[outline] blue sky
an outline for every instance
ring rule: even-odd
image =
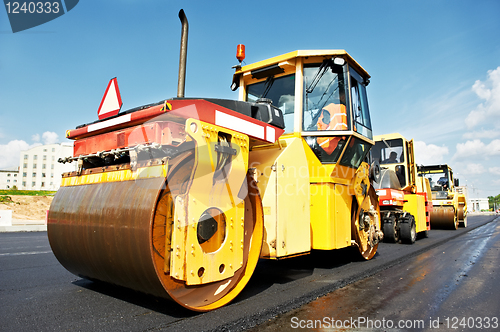
[[[0,168],[18,165],[20,150],[40,143],[63,142],[65,130],[97,119],[97,110],[109,79],[117,77],[123,101],[122,110],[176,96],[180,34],[179,9],[184,8],[190,24],[186,92],[187,97],[214,97],[236,99],[238,94],[230,91],[236,44],[246,44],[246,62],[250,63],[298,49],[346,49],[372,76],[368,91],[374,134],[398,132],[416,141],[417,162],[426,164],[449,163],[472,197],[485,197],[500,194],[500,0],[462,1],[458,0],[378,1],[240,1],[82,0],[72,11],[50,22],[22,32],[12,33],[5,9],[0,7]]]

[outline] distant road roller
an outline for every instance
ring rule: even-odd
[[[454,179],[452,169],[447,165],[431,165],[427,166],[418,166],[418,173],[429,180],[432,192],[433,208],[431,215],[431,228],[456,229],[460,226],[467,227],[467,209],[466,198],[464,194],[460,193],[455,190],[459,183],[459,179]]]
[[[372,158],[378,162],[381,167],[380,180],[374,183],[378,195],[381,212],[382,226],[385,242],[401,242],[411,244],[415,242],[418,232],[425,237],[430,229],[430,214],[432,210],[432,195],[428,179],[417,175],[417,169],[415,161],[413,140],[408,140],[398,133],[375,136],[375,144],[371,152]]]
[[[61,186],[54,198],[48,214],[48,235],[53,252],[63,266],[76,275],[93,280],[100,280],[173,300],[192,311],[207,311],[221,307],[236,297],[251,277],[259,258],[278,259],[307,254],[313,249],[328,250],[349,247],[355,247],[364,259],[372,259],[382,237],[378,200],[372,185],[367,155],[373,143],[366,90],[370,75],[343,50],[319,51],[297,51],[246,66],[237,65],[231,89],[239,89],[240,100],[184,98],[184,84],[187,37],[187,20],[182,10],[179,14],[183,25],[178,97],[120,112],[121,100],[115,78],[110,82],[98,112],[99,120],[67,131],[66,136],[74,141],[74,153],[61,162],[77,162],[77,171],[63,174]],[[242,62],[244,48],[240,44],[237,57]]]

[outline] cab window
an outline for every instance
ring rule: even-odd
[[[346,145],[347,139],[348,141],[348,136],[309,136],[304,139],[319,160],[324,164],[331,163],[337,163],[338,159],[342,153]]]
[[[285,133],[289,133],[293,132],[294,121],[293,119],[294,115],[295,85],[295,74],[275,78],[271,76],[264,81],[248,85],[247,88],[247,101],[255,102],[260,98],[267,98],[272,100],[272,104],[281,110],[283,114],[285,125]]]
[[[349,130],[348,113],[346,109],[345,87],[344,74],[344,67],[333,63],[331,59],[329,59],[317,64],[304,65],[303,127],[303,131],[345,130]]]
[[[341,165],[357,169],[365,158],[370,150],[371,144],[367,143],[356,137],[352,137],[348,143],[348,147],[342,157],[339,163]]]
[[[372,149],[372,154],[373,158],[377,159],[381,165],[389,164],[402,163],[404,162],[404,156],[403,141],[400,139],[394,139],[390,140],[385,140],[377,141]]]
[[[367,99],[366,88],[360,75],[352,68],[350,68],[351,92],[351,100],[353,112],[355,131],[372,140],[372,130]]]

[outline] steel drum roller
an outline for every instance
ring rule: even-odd
[[[187,187],[180,185],[190,173],[192,168],[188,162],[179,164],[169,172],[168,181],[161,177],[127,181],[109,182],[61,187],[53,200],[48,217],[48,236],[53,252],[61,264],[72,273],[81,277],[93,280],[99,280],[126,287],[146,293],[171,299],[192,310],[201,311],[211,310],[227,304],[241,291],[248,281],[257,263],[262,245],[263,229],[262,203],[255,185],[248,184],[249,193],[245,199],[244,243],[243,266],[230,278],[205,284],[188,286],[184,281],[175,279],[165,270],[170,258],[170,252],[165,244],[169,242],[164,238],[171,236],[169,221],[173,215],[173,199]],[[247,176],[247,181],[252,182],[251,178]],[[172,191],[167,183],[171,183]]]
[[[458,225],[457,221],[455,218],[455,212],[453,206],[434,206],[432,211],[430,217],[431,228],[450,229],[457,229]]]
[[[157,200],[165,181],[161,177],[134,181],[111,182],[65,187],[61,187],[54,198],[48,215],[48,236],[53,252],[62,265],[71,272],[84,278],[95,279],[135,289],[144,292],[165,297],[165,292],[156,275],[151,257],[150,232]]]
[[[460,205],[458,208],[457,214],[457,218],[461,221],[463,221],[465,218],[465,209],[463,205]]]
[[[463,204],[459,204],[457,212],[457,217],[459,222],[459,226],[463,227],[467,227],[467,222],[466,209],[464,205]]]

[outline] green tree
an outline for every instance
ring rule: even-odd
[[[488,196],[489,206],[490,209],[500,208],[500,194],[496,196]]]

